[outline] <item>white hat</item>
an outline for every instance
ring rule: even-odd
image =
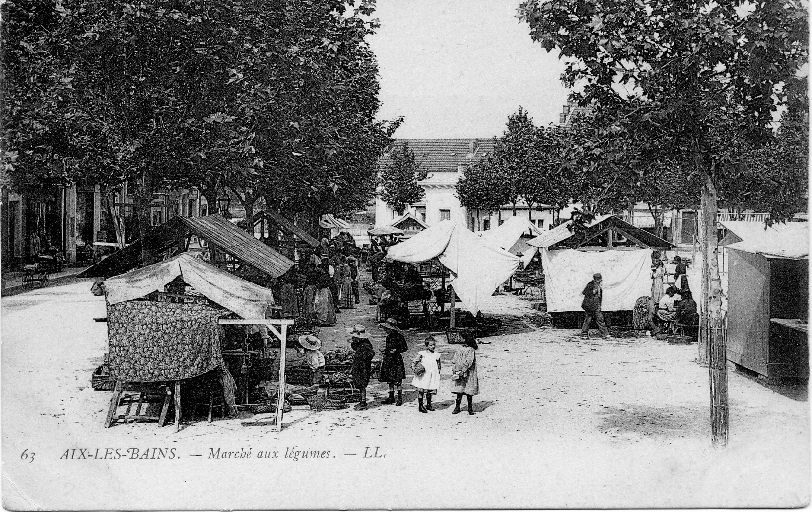
[[[321,348],[322,342],[315,335],[310,334],[308,335],[301,335],[298,337],[298,341],[301,346],[306,349],[313,350],[317,350]]]

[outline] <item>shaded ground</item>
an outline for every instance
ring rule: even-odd
[[[708,370],[695,364],[696,345],[673,345],[649,337],[581,340],[574,329],[532,328],[521,316],[534,314],[527,302],[509,295],[490,297],[485,312],[513,317],[506,325],[514,334],[490,337],[477,353],[482,393],[475,398],[475,415],[451,415],[450,358],[454,348],[437,336],[444,363],[437,411],[424,415],[417,411],[414,392],[406,382],[407,403],[400,407],[381,404],[387,386],[377,383],[370,387],[371,408],[362,412],[350,409],[315,412],[303,405],[285,415],[282,433],[273,432],[271,414],[245,415],[238,418],[187,423],[180,432],[151,423],[102,426],[111,393],[92,391],[89,377],[106,350],[106,325],[92,320],[105,314],[104,299],[90,295],[87,281],[2,298],[2,407],[5,504],[7,508],[184,509],[288,508],[655,507],[732,507],[801,506],[809,500],[809,407],[804,395],[771,388],[733,371],[729,375],[730,407],[730,446],[725,450],[710,449],[708,424]],[[175,459],[64,459],[66,451],[73,449],[174,449]],[[382,347],[383,334],[371,317],[372,307],[341,312],[338,327],[323,329],[319,336],[334,345],[346,342],[345,325],[362,322],[374,333],[376,350]],[[252,450],[247,459],[210,459],[213,450]],[[411,357],[424,333],[407,330]],[[324,459],[301,458],[301,449],[329,453]],[[279,459],[256,458],[259,451],[279,451]],[[25,451],[37,453],[34,463],[22,458]],[[462,474],[467,486],[458,490]]]

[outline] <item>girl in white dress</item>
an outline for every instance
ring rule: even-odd
[[[413,361],[412,367],[415,373],[412,383],[413,386],[418,389],[418,398],[419,412],[424,413],[434,410],[432,406],[432,394],[436,394],[439,388],[440,380],[441,355],[436,351],[436,342],[432,336],[425,339],[425,345],[426,349],[419,352]],[[424,395],[426,399],[426,406],[423,405]],[[422,373],[420,370],[422,365]]]

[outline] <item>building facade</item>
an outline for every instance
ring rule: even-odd
[[[107,198],[103,198],[99,186],[86,186],[79,184],[51,188],[35,195],[18,193],[6,186],[2,187],[2,203],[0,207],[0,247],[2,251],[2,265],[4,270],[12,270],[32,261],[41,253],[61,254],[67,264],[82,264],[92,262],[99,251],[116,247],[117,242],[116,223],[128,244],[134,240],[137,227],[133,206],[132,186],[125,183]],[[164,190],[154,194],[150,215],[151,225],[158,225],[177,215],[190,216],[206,215],[208,207],[205,198],[195,189]]]
[[[410,214],[415,218],[430,226],[445,220],[451,220],[465,225],[473,231],[485,231],[499,225],[500,221],[514,214],[512,205],[504,205],[500,211],[491,212],[470,210],[462,206],[456,192],[456,185],[468,166],[491,153],[494,147],[494,138],[471,138],[469,139],[397,139],[380,161],[378,165],[385,166],[391,160],[389,155],[392,150],[406,143],[413,152],[417,163],[428,172],[427,178],[418,182],[425,192],[422,200],[411,205],[403,212],[396,212],[377,196],[375,202],[375,226],[388,226],[406,214]],[[515,214],[526,216],[540,228],[547,229],[551,225],[553,214],[550,209],[542,207],[529,210],[526,204],[520,203],[516,207]]]

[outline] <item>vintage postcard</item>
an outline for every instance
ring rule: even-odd
[[[808,3],[787,0],[763,3],[565,0],[281,0],[5,1],[0,4],[3,53],[2,212],[2,502],[7,510],[115,510],[595,508],[794,508],[808,506],[810,493],[808,301]]]

